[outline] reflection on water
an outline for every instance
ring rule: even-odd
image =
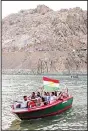
[[[69,76],[50,76],[50,77],[58,79],[63,83],[66,84],[69,90],[69,93],[73,95],[74,99],[73,100],[73,104],[72,108],[63,113],[59,115],[47,117],[42,119],[31,120],[27,121],[21,121],[17,120],[15,116],[11,113],[11,109],[10,105],[12,104],[13,100],[21,100],[23,95],[28,94],[26,95],[30,95],[31,92],[34,91],[38,90],[39,86],[40,88],[42,84],[42,76],[23,75],[3,75],[2,88],[2,129],[15,130],[67,130],[65,129],[70,130],[74,129],[77,130],[86,130],[87,126],[87,77],[85,76],[80,76],[76,79],[74,79]]]
[[[78,117],[75,115],[77,115],[75,112],[74,114],[74,109],[72,106],[72,108],[63,113],[59,115],[47,117],[42,119],[31,120],[27,121],[29,120],[23,121],[18,121],[17,119],[13,121],[9,129],[10,130],[53,130],[51,129],[56,130],[62,130],[66,129],[64,130],[68,129],[67,130],[71,129],[72,130],[74,126],[76,130],[77,129],[79,128],[79,130],[84,129],[84,130],[86,129],[85,125],[82,124],[84,124],[83,120],[83,118],[85,122],[85,117],[84,119],[82,114],[81,117],[79,114],[81,113],[78,113]]]
[[[47,117],[42,119],[42,118],[34,120],[33,118],[33,120],[19,121],[17,119],[13,121],[9,129],[10,130],[14,130],[12,129],[17,130],[36,130],[36,129],[40,130],[44,128],[46,128],[46,126],[50,128],[53,124],[53,128],[56,124],[56,123],[60,122],[60,126],[59,123],[57,129],[60,129],[59,125],[60,127],[61,125],[61,120],[63,122],[67,121],[64,119],[68,119],[69,116],[69,118],[72,116],[70,116],[72,109],[69,109],[69,110],[65,112],[62,114],[54,116]]]

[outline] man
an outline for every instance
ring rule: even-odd
[[[42,101],[40,93],[41,92],[37,92],[36,101],[36,105],[39,106],[41,105],[41,101]]]
[[[21,103],[21,108],[27,108],[28,107],[28,103],[27,96],[23,96],[24,101]]]
[[[40,92],[37,92],[37,97],[40,97],[41,98]]]
[[[35,99],[36,97],[35,92],[32,92],[32,94],[31,99]]]
[[[54,92],[52,92],[50,99],[50,104],[57,100],[57,97],[56,97]]]
[[[50,103],[50,94],[51,93],[47,92],[47,103]]]

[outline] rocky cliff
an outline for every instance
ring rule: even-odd
[[[32,73],[55,73],[67,71],[73,71],[71,72],[77,71],[81,71],[82,72],[86,71],[87,65],[87,11],[84,11],[78,7],[71,9],[63,9],[58,11],[54,11],[46,6],[44,5],[38,5],[36,9],[22,10],[16,14],[12,14],[6,17],[2,20],[2,68],[5,69],[17,69],[15,70],[23,69],[27,69]]]

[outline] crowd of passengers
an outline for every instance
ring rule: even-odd
[[[59,93],[55,91],[56,92],[50,92],[52,93],[48,92],[44,92],[43,96],[42,94],[41,96],[40,92],[37,92],[37,94],[34,92],[31,93],[33,94],[29,97],[25,96],[23,96],[24,101],[16,105],[16,108],[30,108],[38,106],[36,107],[41,106],[42,106],[53,103],[54,102],[57,100],[62,100],[64,98],[68,97],[68,93],[64,93],[60,92]]]

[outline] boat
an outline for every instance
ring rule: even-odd
[[[78,78],[78,74],[74,74],[76,75],[71,75],[71,78]]]
[[[41,106],[37,107],[29,108],[21,108],[23,109],[19,108],[15,108],[15,110],[13,107],[12,112],[17,118],[19,118],[21,120],[26,120],[35,119],[42,118],[55,115],[59,114],[63,112],[72,107],[73,97],[74,96],[68,95],[67,97],[63,97],[63,99],[58,99],[55,101],[51,103],[49,103],[46,105]]]
[[[45,105],[44,106],[30,109],[31,108],[27,109],[29,108],[21,109],[13,109],[12,111],[13,115],[14,113],[16,117],[22,119],[20,120],[25,120],[34,119],[41,118],[49,116],[51,116],[59,114],[72,107],[73,97],[71,96],[67,98],[62,100],[59,100],[51,104]]]

